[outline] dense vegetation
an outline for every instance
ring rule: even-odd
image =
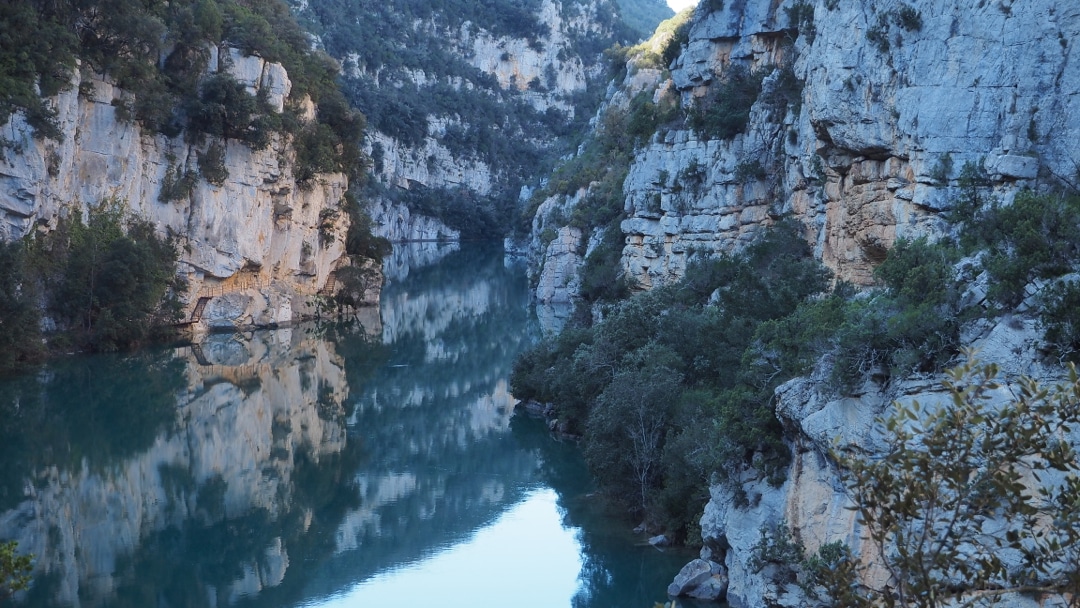
[[[27,589],[31,579],[30,573],[32,569],[32,558],[28,555],[21,555],[17,552],[18,546],[17,540],[0,543],[0,599],[9,599],[13,593]]]
[[[792,315],[800,303],[827,288],[828,274],[812,257],[795,224],[783,223],[742,252],[697,262],[681,283],[636,296],[610,309],[602,322],[590,328],[569,329],[520,358],[511,381],[515,397],[554,403],[569,432],[583,433],[587,463],[613,496],[633,496],[627,507],[689,539],[687,526],[700,515],[709,481],[715,472],[735,473],[740,464],[756,455],[761,468],[776,473],[786,463],[787,451],[780,440],[781,430],[772,410],[772,389],[794,374],[792,369],[778,374],[757,365],[747,349],[761,323]]]
[[[642,294],[612,306],[594,327],[572,327],[520,358],[511,382],[516,397],[553,403],[568,431],[582,434],[588,464],[611,495],[623,497],[630,510],[684,537],[700,513],[709,481],[734,480],[748,465],[777,482],[789,455],[774,410],[774,388],[788,379],[817,370],[827,390],[850,395],[870,379],[882,385],[914,373],[939,371],[957,356],[964,325],[984,316],[1016,311],[1018,306],[1039,318],[1049,355],[1074,360],[1080,352],[1080,286],[1068,274],[1080,265],[1080,197],[1022,192],[1009,206],[988,198],[976,168],[967,166],[956,208],[960,218],[955,238],[899,240],[874,273],[880,286],[862,293],[840,282],[827,290],[829,275],[812,259],[798,227],[782,222],[741,252],[691,264],[682,282]],[[1033,281],[1043,281],[1048,287],[1036,296],[1025,289]],[[990,286],[981,302],[979,284]]]
[[[299,181],[306,182],[315,172],[338,171],[362,173],[363,165],[359,144],[365,120],[349,107],[337,84],[337,65],[327,56],[311,52],[307,38],[282,0],[98,0],[72,1],[19,0],[0,5],[0,124],[15,110],[22,110],[38,137],[58,138],[55,111],[43,99],[69,86],[77,58],[83,61],[82,69],[110,75],[116,83],[132,95],[117,103],[119,115],[139,121],[144,127],[173,137],[183,132],[196,142],[204,137],[234,139],[256,149],[267,146],[273,133],[292,134],[298,147]],[[224,71],[207,76],[211,47],[234,48],[284,65],[293,84],[292,101],[282,115],[272,111],[261,97],[254,97]],[[307,94],[317,104],[316,123],[303,125],[296,102]]]
[[[156,234],[151,223],[126,216],[121,206],[111,201],[90,210],[85,221],[76,213],[61,218],[56,229],[46,234],[36,233],[21,240],[0,245],[0,348],[0,371],[7,371],[38,360],[46,353],[43,341],[40,304],[44,303],[46,314],[65,332],[53,336],[51,347],[106,351],[132,347],[153,338],[178,317],[180,307],[177,297],[187,286],[176,276],[178,253],[172,241]]]
[[[640,37],[647,37],[653,33],[656,24],[671,17],[672,11],[663,0],[616,0],[622,21]]]

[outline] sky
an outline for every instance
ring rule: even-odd
[[[698,2],[698,0],[666,0],[669,7],[676,12],[678,12],[685,8],[689,6],[696,5]]]

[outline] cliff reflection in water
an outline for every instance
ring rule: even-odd
[[[305,328],[212,337],[200,345],[133,356],[93,356],[56,363],[35,376],[0,382],[0,458],[0,538],[12,538],[36,557],[34,586],[22,601],[33,606],[286,605],[332,593],[376,573],[425,556],[462,539],[498,515],[538,482],[536,454],[516,447],[509,426],[512,403],[505,384],[512,361],[526,342],[527,290],[522,273],[508,271],[491,251],[454,252],[433,267],[415,269],[385,290],[382,338],[371,340],[360,327]]]
[[[596,608],[652,604],[685,558],[676,555],[662,564],[650,547],[633,547],[621,523],[613,528],[600,524],[589,496],[589,481],[576,448],[553,441],[542,422],[513,417],[507,381],[514,358],[538,332],[528,313],[528,286],[522,268],[506,268],[498,251],[467,246],[459,251],[428,251],[432,264],[399,273],[385,290],[378,335],[357,323],[213,336],[194,347],[149,351],[132,356],[91,356],[57,362],[37,374],[0,383],[0,539],[17,539],[20,550],[36,555],[33,587],[18,600],[26,606],[318,606],[396,572],[415,570],[471,540],[533,497],[558,495],[558,511],[544,516],[561,522],[573,539],[549,559],[582,564],[581,577],[567,576],[573,606]],[[537,565],[523,574],[547,585],[551,568]],[[513,550],[543,555],[544,547],[520,546]],[[474,604],[471,598],[453,597],[446,605]]]
[[[123,357],[97,356],[56,363],[36,377],[3,383],[0,393],[3,421],[3,511],[0,515],[0,536],[19,540],[19,549],[36,555],[34,584],[25,601],[31,605],[153,605],[167,595],[202,598],[194,604],[224,603],[265,586],[278,584],[289,567],[286,525],[326,501],[308,491],[312,480],[332,476],[348,456],[343,404],[349,392],[341,359],[330,342],[310,338],[302,332],[285,330],[244,337],[214,337],[197,354],[189,348]],[[275,525],[276,529],[250,530],[258,522]]]

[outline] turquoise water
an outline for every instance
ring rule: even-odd
[[[515,356],[537,338],[524,272],[493,248],[473,246],[459,251],[430,251],[392,260],[380,314],[370,310],[351,324],[312,324],[291,329],[211,336],[190,347],[151,350],[128,356],[91,356],[60,361],[35,374],[0,383],[0,539],[19,539],[21,550],[35,554],[34,586],[18,600],[24,606],[320,606],[469,606],[651,608],[689,555],[650,548],[598,504],[576,446],[552,439],[542,422],[514,414],[507,381]]]

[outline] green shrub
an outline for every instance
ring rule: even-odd
[[[808,42],[812,43],[816,35],[816,30],[814,24],[814,6],[809,2],[805,0],[799,0],[791,6],[784,9],[787,17],[789,29],[795,31],[797,35],[806,36]]]
[[[158,201],[165,203],[187,199],[191,194],[197,182],[197,174],[190,170],[183,171],[176,165],[174,160],[170,160],[170,164],[166,170],[158,195]]]
[[[985,249],[983,264],[991,278],[988,297],[1002,307],[1011,308],[1022,302],[1026,285],[1033,280],[1050,278],[1067,273],[1080,258],[1080,196],[1037,195],[1028,190],[1018,194],[1011,205],[1003,205],[995,201],[969,221],[964,228],[963,241],[974,247]]]
[[[947,244],[933,244],[921,237],[913,241],[899,239],[889,251],[885,261],[875,270],[875,277],[884,283],[885,289],[862,299],[853,299],[847,307],[842,324],[836,329],[836,348],[831,379],[840,390],[851,391],[873,374],[886,378],[902,378],[915,371],[929,372],[937,370],[957,352],[961,318],[953,264],[956,257],[956,251]]]
[[[627,133],[635,139],[634,147],[638,147],[647,143],[660,126],[671,123],[678,117],[679,111],[677,101],[666,96],[657,103],[652,103],[652,94],[644,91],[635,95],[630,104],[630,113],[626,124]]]
[[[756,328],[767,321],[791,314],[802,301],[825,288],[829,274],[813,259],[797,225],[785,222],[765,232],[741,253],[696,263],[682,283],[653,290],[610,305],[601,323],[587,329],[570,329],[532,350],[516,362],[510,384],[516,397],[554,403],[561,419],[575,432],[585,431],[584,446],[591,466],[608,493],[626,498],[630,507],[684,537],[707,497],[702,491],[712,477],[732,479],[744,464],[752,464],[775,481],[790,458],[772,407],[772,390],[794,372],[766,372],[744,361]],[[638,411],[629,395],[655,395],[647,411]],[[621,250],[621,233],[612,229],[605,235]],[[662,428],[658,440],[634,442],[657,429]],[[597,286],[614,282],[603,276]]]
[[[745,131],[749,122],[751,109],[761,92],[761,83],[766,73],[760,71],[751,73],[747,68],[737,64],[731,64],[725,75],[704,97],[697,101],[695,106],[689,113],[688,124],[701,138],[727,140]]]
[[[758,543],[753,547],[747,565],[754,573],[759,572],[768,565],[772,564],[790,567],[795,567],[802,563],[805,557],[805,546],[793,536],[788,523],[784,522],[775,526],[762,526],[759,531],[760,535]]]
[[[1044,330],[1044,339],[1051,349],[1064,359],[1076,362],[1080,351],[1080,282],[1073,280],[1056,284],[1048,288],[1041,297],[1040,323]]]
[[[938,185],[947,185],[952,174],[953,170],[953,160],[951,154],[945,153],[939,157],[937,162],[930,172],[931,179]]]
[[[37,301],[37,286],[30,271],[27,250],[29,241],[15,241],[0,244],[0,373],[11,371],[40,360],[44,352],[40,334],[40,316]]]
[[[891,47],[888,14],[886,13],[880,13],[876,15],[876,22],[867,28],[866,34],[866,38],[879,52],[883,54],[888,52]]]
[[[382,259],[392,251],[392,245],[388,240],[382,237],[375,236],[372,231],[372,221],[370,216],[361,206],[354,192],[350,190],[346,195],[342,206],[348,215],[350,222],[349,228],[346,235],[345,248],[347,254],[373,260],[381,263]]]
[[[257,114],[257,98],[246,91],[246,87],[226,72],[208,77],[201,86],[198,100],[193,100],[188,110],[188,125],[192,130],[214,137],[237,140],[247,143],[252,136],[253,122]]]
[[[12,594],[29,588],[31,580],[32,564],[33,555],[19,555],[17,552],[18,544],[17,540],[0,543],[0,598],[9,598]]]
[[[622,271],[621,260],[623,245],[623,237],[617,221],[609,225],[605,230],[600,244],[586,257],[580,272],[581,282],[580,295],[584,301],[584,306],[600,301],[617,301],[630,295],[630,286]]]
[[[876,14],[873,24],[867,29],[866,38],[883,54],[888,52],[894,39],[898,44],[901,40],[898,33],[894,38],[890,29],[893,24],[908,32],[916,32],[921,30],[923,26],[921,14],[917,9],[902,3],[898,8]]]
[[[905,30],[910,31],[921,31],[923,24],[921,13],[916,9],[906,4],[902,4],[897,8],[893,14],[893,19],[896,24]]]
[[[229,174],[225,164],[225,156],[226,150],[224,145],[218,141],[214,141],[207,148],[206,153],[198,153],[198,159],[199,171],[202,176],[207,182],[217,186],[223,185],[228,178]]]
[[[179,318],[181,307],[176,296],[186,289],[186,284],[176,275],[178,253],[173,243],[156,235],[152,223],[125,217],[121,205],[108,201],[89,212],[86,224],[77,214],[63,219],[56,230],[42,237],[36,245],[40,259],[49,261],[38,266],[51,286],[47,293],[48,308],[72,334],[77,346],[96,351],[107,351],[134,346],[153,338]]]

